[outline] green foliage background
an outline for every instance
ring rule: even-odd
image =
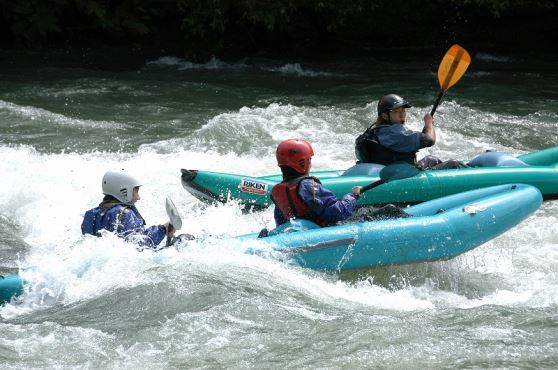
[[[558,37],[558,7],[554,0],[356,0],[176,0],[3,0],[0,4],[0,44],[4,49],[19,48],[35,49],[44,48],[123,46],[138,46],[168,48],[178,50],[184,55],[196,59],[203,59],[213,55],[222,57],[258,53],[298,53],[335,50],[347,53],[372,47],[397,47],[446,45],[453,42],[488,44],[502,48],[542,49],[555,47]]]

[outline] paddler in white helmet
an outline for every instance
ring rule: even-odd
[[[157,247],[165,237],[173,238],[175,230],[169,222],[163,224],[146,227],[146,223],[135,205],[137,201],[141,199],[139,193],[141,182],[133,175],[123,170],[110,170],[105,173],[102,179],[102,190],[104,197],[101,203],[96,207],[86,212],[81,226],[82,234],[101,236],[100,230],[105,230],[116,233],[120,237],[132,242],[142,247],[157,249]]]

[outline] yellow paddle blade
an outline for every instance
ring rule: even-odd
[[[438,70],[438,80],[442,91],[445,91],[458,82],[465,72],[471,62],[471,57],[467,51],[459,45],[455,44],[448,50],[440,64]]]

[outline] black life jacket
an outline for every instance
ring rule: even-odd
[[[416,152],[406,153],[398,152],[385,147],[381,144],[377,135],[378,130],[383,127],[387,127],[387,125],[380,125],[378,126],[368,128],[364,133],[358,136],[355,142],[355,154],[359,162],[368,163],[375,163],[385,165],[389,165],[398,162],[406,162],[413,165],[416,165]]]
[[[303,218],[311,221],[321,226],[330,226],[335,223],[328,222],[319,217],[303,200],[298,193],[298,191],[301,181],[305,179],[311,179],[318,183],[322,183],[318,179],[312,176],[302,176],[293,179],[285,180],[279,184],[275,185],[272,190],[271,198],[274,203],[279,209],[285,219],[298,218]]]

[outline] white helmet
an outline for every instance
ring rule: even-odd
[[[102,180],[102,186],[103,194],[112,196],[124,203],[128,203],[132,201],[133,191],[134,188],[142,185],[140,181],[135,177],[127,173],[123,170],[110,170],[105,173]]]

